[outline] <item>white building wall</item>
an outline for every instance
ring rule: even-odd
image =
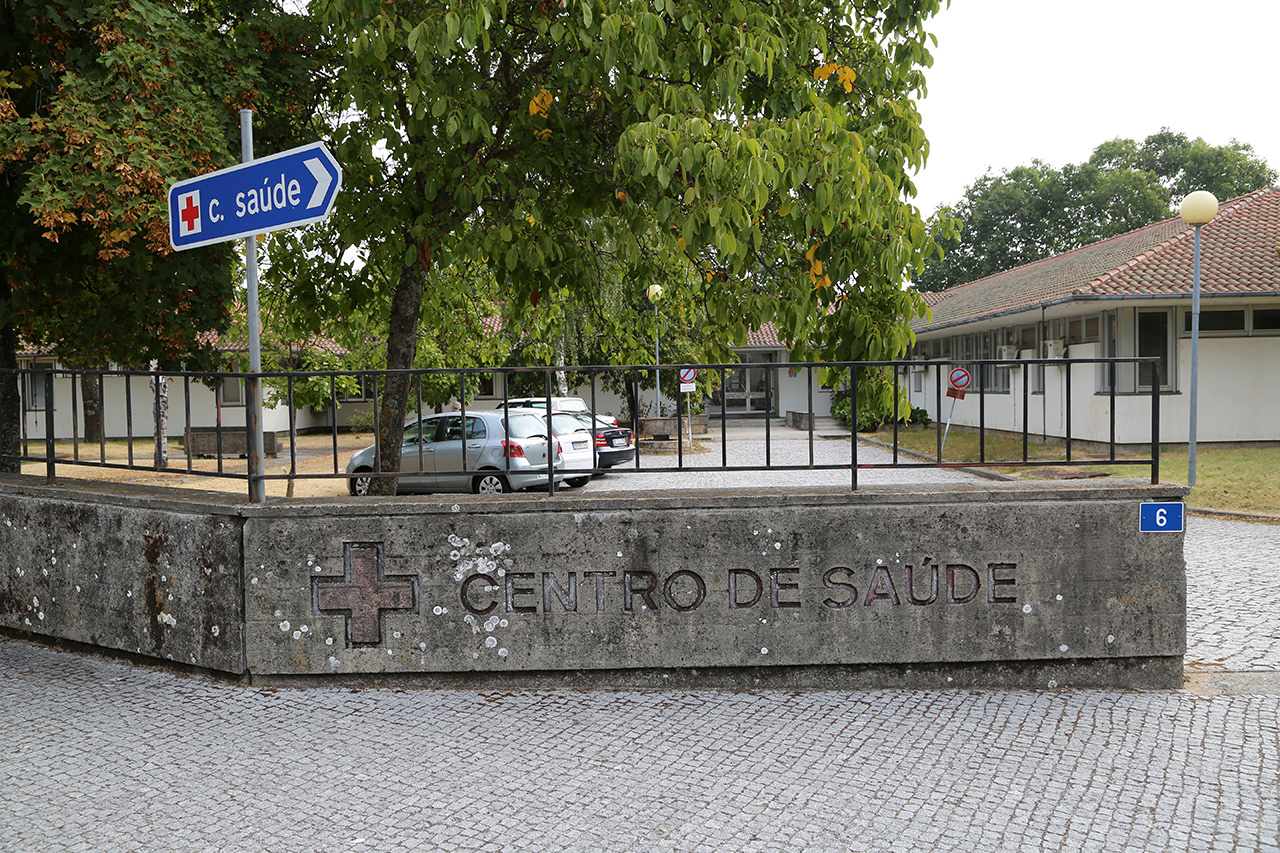
[[[1251,337],[1204,337],[1200,339],[1199,364],[1197,441],[1280,441],[1280,336],[1255,336]],[[1190,403],[1191,342],[1189,338],[1178,338],[1178,376],[1183,377],[1178,394],[1162,397],[1161,441],[1185,443],[1189,437]]]
[[[1280,336],[1202,337],[1200,342],[1199,395],[1197,438],[1199,442],[1280,441]],[[1074,439],[1105,443],[1111,439],[1111,396],[1101,390],[1103,367],[1096,364],[1074,364],[1069,367],[1049,365],[1044,366],[1044,394],[1027,394],[1027,429],[1032,436],[1067,437],[1067,370],[1071,370],[1070,436]],[[1163,444],[1188,442],[1190,413],[1191,339],[1181,336],[1176,340],[1175,391],[1160,394],[1160,439]],[[1151,393],[1118,392],[1115,396],[1115,440],[1118,444],[1141,445],[1151,441]],[[986,394],[984,403],[986,428],[1021,433],[1023,427],[1023,383],[1029,381],[1033,367],[1012,368],[1009,394]],[[946,423],[953,402],[945,395],[948,370],[954,365],[929,363],[921,391],[908,391],[912,406],[923,406],[935,420]],[[977,428],[982,418],[978,393],[971,391],[955,405],[952,424]],[[1075,344],[1067,354],[1074,359],[1099,358],[1099,344]],[[939,377],[943,384],[942,407],[938,412],[936,390]],[[1118,388],[1132,387],[1132,382],[1118,375]]]
[[[821,369],[798,368],[793,371],[787,368],[781,368],[776,371],[778,402],[778,416],[785,417],[787,413],[792,411],[804,413],[810,411],[810,399],[815,416],[825,417],[830,415],[832,391],[821,389]],[[812,398],[810,398],[810,384],[812,388]]]
[[[147,375],[106,375],[103,379],[104,430],[108,439],[145,438],[152,435],[155,401],[155,395]],[[224,404],[219,413],[213,389],[202,383],[177,377],[168,381],[168,436],[176,439],[185,433],[189,411],[191,424],[196,427],[214,427],[220,424],[225,430],[245,429],[247,412],[243,405]],[[85,421],[83,397],[78,379],[74,382],[65,374],[55,373],[53,388],[53,420],[55,441],[70,440],[76,431],[83,437]],[[296,412],[297,429],[302,430],[328,427],[331,421],[328,408],[318,413],[304,406]],[[46,411],[42,409],[24,411],[27,440],[44,440],[46,436]],[[263,429],[288,433],[289,415],[286,407],[263,408]],[[339,427],[344,426],[352,413],[368,407],[370,403],[343,403],[339,410]]]

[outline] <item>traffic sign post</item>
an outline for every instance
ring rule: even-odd
[[[945,452],[945,446],[954,413],[956,401],[964,399],[966,390],[971,382],[972,377],[970,372],[967,368],[956,366],[948,373],[949,386],[946,395],[952,398],[952,405],[947,420],[941,445],[940,453]]]
[[[693,421],[691,399],[690,394],[696,390],[696,382],[697,372],[696,368],[681,368],[678,372],[681,392],[685,393],[690,446],[691,450],[693,446]]]
[[[343,179],[340,166],[324,144],[318,142],[255,160],[253,155],[252,110],[240,110],[242,164],[171,184],[168,194],[171,245],[178,251],[244,238],[250,370],[246,417],[249,434],[249,494],[251,502],[265,502],[263,459],[260,330],[258,298],[257,235],[318,222],[330,214]]]
[[[678,372],[678,376],[680,384],[680,391],[684,393],[689,393],[697,389],[695,382],[697,375],[697,370],[694,368],[681,368]]]

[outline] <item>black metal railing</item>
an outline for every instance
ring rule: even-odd
[[[653,432],[645,398],[653,393],[653,365],[435,369],[406,371],[277,372],[257,374],[64,369],[55,367],[0,371],[0,382],[13,382],[19,403],[20,437],[17,447],[4,448],[0,460],[42,467],[51,482],[59,466],[81,466],[245,481],[252,498],[256,484],[289,479],[353,481],[341,458],[352,412],[363,415],[374,437],[380,434],[382,415],[376,402],[393,376],[409,381],[409,410],[421,418],[446,408],[465,419],[468,411],[510,408],[515,386],[534,388],[543,408],[555,408],[553,390],[563,383],[595,413],[620,410],[619,424],[631,429],[636,453],[630,463],[607,471],[627,473],[847,470],[850,489],[857,489],[859,470],[882,469],[1112,465],[1150,466],[1152,483],[1159,480],[1160,389],[1158,358],[1099,358],[953,361],[805,362],[657,366],[666,383],[683,370],[697,370],[700,405],[719,420],[718,434],[708,426],[704,448],[687,443],[691,396],[674,395],[668,422],[674,422],[677,439],[660,450],[656,442],[640,440]],[[931,397],[934,421],[943,422],[945,376],[962,364],[976,381],[966,395],[977,397],[977,422],[963,425],[978,434],[978,460],[946,460],[941,429],[932,455],[906,451],[900,444],[901,405],[912,396],[919,403]],[[892,439],[883,453],[861,448],[855,440],[837,460],[816,430],[816,413],[830,407],[820,396],[847,386],[854,423],[860,410],[858,386],[869,370],[892,389]],[[1145,457],[1117,453],[1117,401],[1137,396],[1117,391],[1117,372],[1153,362],[1149,436],[1139,444],[1151,448]],[[254,459],[253,422],[245,405],[259,384],[266,392],[271,420],[288,436],[287,464],[268,474],[264,461]],[[1031,372],[1060,367],[1061,432],[1032,428],[1030,403],[1033,392]],[[1073,435],[1073,403],[1084,393],[1106,404],[1110,430],[1105,438],[1087,437],[1089,445],[1105,447],[1105,455],[1079,453],[1084,436]],[[795,428],[783,454],[775,420],[784,409],[806,414],[800,434],[808,452],[795,450]],[[729,422],[735,415],[760,418],[763,447],[731,441]],[[591,467],[559,468],[548,453],[548,492],[565,476],[603,473],[593,431]],[[1021,398],[1020,423],[988,424],[989,400]],[[1021,436],[1021,455],[1011,459],[987,458],[992,433]],[[94,442],[85,442],[85,386],[100,400],[102,425]],[[1032,435],[1062,441],[1063,458],[1033,458],[1029,448]],[[329,457],[323,463],[301,470],[298,435],[326,436],[309,458]],[[1096,388],[1081,389],[1072,380],[1074,366],[1098,365]],[[181,454],[152,453],[148,461],[138,459],[139,446],[167,449],[174,435],[181,436]],[[764,400],[764,411],[732,411],[732,397]],[[376,452],[369,478],[400,478],[404,471],[385,471]],[[436,474],[479,475],[482,469],[469,467],[464,443],[463,468]],[[903,386],[913,372],[925,372],[919,392]],[[755,382],[742,393],[738,379],[755,373]],[[1022,371],[1017,384],[995,371]],[[154,438],[168,411],[163,441]],[[0,426],[14,414],[0,410]],[[439,407],[430,402],[447,397],[451,402]],[[225,460],[244,455],[245,465]],[[670,424],[659,435],[672,435]]]

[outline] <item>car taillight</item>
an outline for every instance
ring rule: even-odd
[[[504,456],[510,458],[526,458],[524,448],[519,443],[512,441],[509,442],[505,440],[501,442]]]
[[[609,446],[609,443],[605,436],[601,433],[596,433],[595,438],[595,446],[599,448],[600,447],[605,447]]]
[[[557,455],[562,455],[563,453],[561,442],[557,438],[556,445],[556,451]]]

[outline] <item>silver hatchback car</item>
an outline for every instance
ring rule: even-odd
[[[399,492],[473,492],[493,495],[548,484],[547,453],[551,449],[553,469],[563,467],[563,461],[556,439],[548,440],[544,417],[534,412],[512,412],[505,420],[501,412],[477,411],[467,413],[465,427],[460,413],[432,415],[406,424],[401,452]],[[351,476],[349,488],[353,495],[366,495],[376,469],[376,444],[354,453],[346,469]]]

